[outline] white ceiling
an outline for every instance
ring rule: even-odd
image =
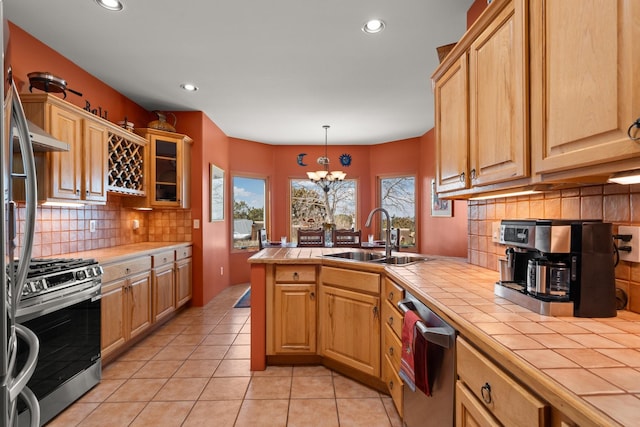
[[[329,124],[329,144],[373,144],[420,136],[433,127],[433,97],[430,76],[438,64],[436,47],[457,41],[466,29],[466,13],[473,0],[123,0],[124,10],[118,13],[99,8],[93,0],[5,0],[5,17],[107,84],[148,110],[203,110],[228,136],[272,144],[324,144],[324,124]],[[365,21],[375,17],[383,19],[387,27],[381,34],[368,35],[360,30]],[[200,87],[196,93],[185,93],[178,85],[190,81]]]

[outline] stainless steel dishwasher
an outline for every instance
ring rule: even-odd
[[[427,341],[427,367],[431,396],[427,396],[417,388],[413,391],[406,384],[403,389],[403,424],[407,427],[436,426],[454,426],[455,351],[456,330],[448,324],[410,293],[405,292],[405,299],[398,303],[399,308],[405,313],[410,310],[416,312],[421,320],[416,323],[416,328]]]

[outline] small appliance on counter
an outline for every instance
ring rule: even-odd
[[[500,243],[507,246],[505,258],[500,260],[500,279],[495,286],[495,294],[541,314],[561,316],[592,317],[616,317],[616,296],[613,251],[612,224],[596,220],[569,220],[525,219],[521,220],[502,220],[500,227]]]

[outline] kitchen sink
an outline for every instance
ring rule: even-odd
[[[385,254],[374,252],[342,252],[340,253],[327,254],[323,257],[329,257],[345,259],[357,261],[379,263],[379,264],[400,265],[405,265],[428,260],[427,258],[418,256],[397,256],[385,257]]]
[[[337,253],[323,255],[323,256],[336,258],[347,259],[357,261],[372,261],[381,259],[385,258],[385,254],[374,252],[343,252]]]
[[[405,265],[423,261],[428,261],[428,258],[424,257],[416,256],[392,256],[390,257],[385,257],[378,259],[372,260],[372,262],[381,263],[392,265]]]

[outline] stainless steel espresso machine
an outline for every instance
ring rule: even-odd
[[[521,220],[502,220],[500,227],[500,243],[507,246],[505,259],[500,260],[500,279],[495,288],[495,294],[545,315],[588,317],[616,317],[615,276],[613,254],[612,224],[596,220],[565,220],[525,219]]]

